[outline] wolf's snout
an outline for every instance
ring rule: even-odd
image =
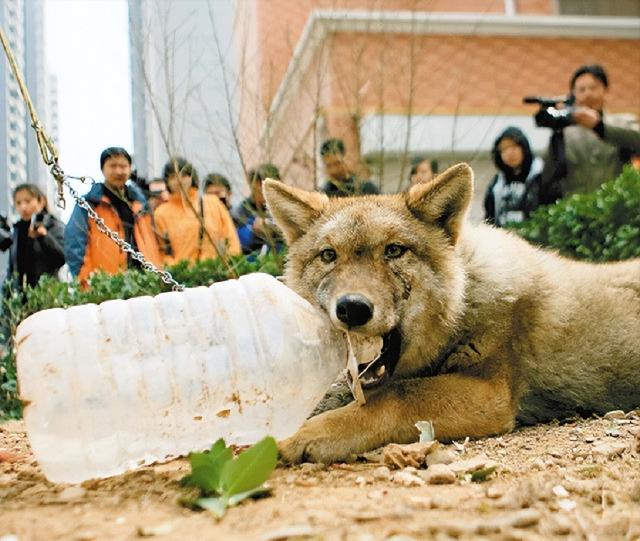
[[[353,294],[348,294],[339,298],[336,305],[336,314],[337,318],[351,328],[363,325],[369,321],[373,315],[373,305],[367,298],[361,295]]]

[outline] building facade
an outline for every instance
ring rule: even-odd
[[[16,185],[27,182],[37,184],[47,195],[52,204],[54,200],[55,187],[41,158],[29,116],[17,83],[2,50],[2,58],[0,62],[0,213],[7,214],[11,221],[17,220],[17,216],[13,209],[12,192]],[[51,113],[44,46],[44,0],[6,0],[0,3],[0,24],[21,70],[32,101],[42,121],[47,124]],[[4,257],[0,262],[4,270]]]
[[[351,163],[379,183],[385,193],[406,188],[411,158],[422,155],[440,160],[441,168],[459,160],[469,161],[476,171],[478,195],[493,172],[488,153],[497,134],[508,125],[520,126],[529,136],[536,151],[545,149],[550,130],[535,128],[532,117],[537,108],[522,103],[523,95],[567,95],[571,73],[582,64],[602,63],[611,80],[608,102],[609,112],[640,113],[640,3],[619,2],[544,0],[385,0],[302,0],[293,6],[284,0],[243,0],[239,3],[236,32],[241,65],[239,131],[243,154],[254,160],[268,159],[281,167],[288,182],[311,188],[322,184],[323,174],[317,154],[320,143],[327,137],[344,138]],[[474,201],[475,218],[479,217],[479,200]]]
[[[202,178],[209,172],[218,172],[227,176],[239,188],[242,182],[241,167],[232,129],[236,106],[233,95],[235,90],[225,85],[225,72],[233,66],[231,33],[233,28],[234,2],[203,2],[199,0],[184,0],[177,2],[166,0],[129,0],[130,37],[133,121],[135,164],[140,174],[148,179],[159,176],[169,156],[182,156],[194,163]]]

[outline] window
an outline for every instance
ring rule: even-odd
[[[562,15],[579,15],[602,16],[617,16],[640,17],[640,2],[637,0],[558,0],[559,12]]]

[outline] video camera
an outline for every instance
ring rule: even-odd
[[[532,96],[525,96],[522,103],[533,104],[537,104],[541,107],[534,116],[536,126],[550,128],[556,131],[560,131],[566,127],[575,124],[572,115],[574,110],[573,106],[575,99],[573,95],[567,96],[550,97]],[[557,104],[565,104],[564,108],[558,108]]]
[[[4,252],[4,251],[8,250],[12,243],[12,237],[11,228],[9,224],[6,216],[0,214],[0,251]]]

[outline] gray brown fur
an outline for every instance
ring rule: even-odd
[[[284,234],[290,249],[285,281],[292,289],[328,313],[336,326],[345,327],[335,316],[335,299],[352,291],[368,297],[375,306],[373,318],[357,331],[376,337],[399,325],[404,348],[392,380],[367,393],[367,405],[359,407],[355,402],[309,419],[295,435],[279,445],[285,460],[337,461],[391,442],[409,442],[417,440],[416,420],[433,420],[438,439],[487,436],[511,431],[517,419],[530,424],[581,412],[602,413],[612,409],[629,409],[640,405],[640,260],[606,264],[576,262],[536,248],[508,232],[485,225],[472,226],[464,219],[472,196],[473,173],[466,164],[457,164],[429,183],[416,185],[406,194],[330,199],[322,194],[294,189],[276,181],[266,180],[264,190],[272,215]],[[399,259],[386,259],[384,249],[391,242],[409,248]],[[337,260],[329,265],[317,256],[327,246],[336,250]]]

